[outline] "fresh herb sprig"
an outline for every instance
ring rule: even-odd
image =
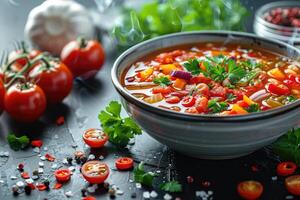
[[[216,100],[209,100],[208,103],[208,107],[211,113],[219,113],[223,111],[227,110],[228,106],[229,105],[225,102],[219,102]]]
[[[259,104],[252,104],[246,109],[249,113],[260,112],[261,110],[259,106]]]
[[[110,142],[119,147],[125,147],[129,142],[132,137],[133,139],[135,135],[139,135],[143,133],[141,129],[135,122],[131,117],[121,118],[120,114],[121,112],[121,104],[116,101],[111,101],[104,111],[103,109],[100,113],[98,117],[101,123],[104,132],[108,134]]]
[[[298,129],[293,129],[289,131],[284,135],[279,138],[272,146],[273,151],[277,154],[278,154],[281,159],[283,160],[292,161],[298,164],[300,164],[300,147],[299,149],[300,143],[300,128],[296,128]]]
[[[169,85],[172,84],[172,83],[168,77],[164,76],[160,77],[158,77],[154,78],[153,82],[156,84],[158,84],[164,87]]]
[[[153,178],[154,180],[155,174],[152,172],[146,172],[144,168],[144,164],[142,161],[134,170],[134,181],[137,183],[141,183],[143,185],[150,187],[152,187],[153,183]]]
[[[171,182],[167,182],[160,185],[160,187],[163,191],[168,192],[174,193],[181,192],[182,192],[182,185],[177,181],[169,181]]]
[[[10,148],[16,151],[19,151],[17,150],[23,149],[28,146],[28,145],[30,141],[28,137],[24,135],[25,136],[17,137],[16,136],[16,135],[12,133],[10,133],[7,137],[8,145],[9,143]]]
[[[195,58],[196,59],[191,59],[184,63],[183,65],[187,71],[191,72],[192,75],[198,75],[201,73],[199,72],[205,73],[207,72],[203,72],[200,67],[199,64],[200,64],[198,60]]]

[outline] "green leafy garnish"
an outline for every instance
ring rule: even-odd
[[[169,181],[171,182],[167,182],[160,185],[160,187],[163,191],[168,192],[174,193],[175,192],[182,192],[182,185],[176,181]]]
[[[211,113],[219,113],[225,110],[227,110],[228,106],[229,105],[225,102],[219,102],[216,100],[209,100],[208,103],[208,107]]]
[[[236,60],[235,62],[233,59],[229,59],[227,60],[228,70],[228,77],[231,83],[234,84],[238,82],[238,81],[246,75],[246,71],[241,67],[236,64]]]
[[[289,102],[293,102],[297,100],[297,98],[293,96],[287,96],[286,100]]]
[[[138,183],[142,183],[140,184],[151,187],[153,183],[153,178],[154,180],[155,174],[152,172],[146,172],[144,168],[144,164],[142,161],[134,170],[134,181]]]
[[[230,101],[228,102],[236,100],[237,97],[233,94],[231,93],[229,93],[226,95],[227,99],[226,101]]]
[[[13,133],[10,133],[7,137],[8,144],[10,145],[10,148],[16,151],[17,151],[24,148],[28,145],[30,141],[28,137],[26,136],[25,135],[20,137],[16,137]]]
[[[262,65],[262,64],[257,62],[256,60],[252,59],[248,59],[245,61],[241,61],[237,64],[240,64],[238,65],[245,69],[250,71],[256,69],[256,68],[260,68]]]
[[[112,37],[116,40],[118,45],[122,47],[127,48],[142,41],[162,35],[176,32],[202,30],[236,30],[240,31],[244,29],[244,24],[247,14],[247,10],[241,3],[239,0],[231,0],[229,4],[223,0],[165,0],[167,1],[152,0],[144,4],[138,9],[129,8],[127,7],[123,8],[123,14],[118,22],[114,27],[112,31]]]
[[[249,113],[260,112],[261,111],[259,105],[260,104],[252,104],[246,109]]]
[[[185,63],[183,64],[186,70],[190,72],[191,72],[192,75],[199,75],[201,71],[199,64],[199,61],[196,59],[191,59],[189,60]]]
[[[138,126],[132,118],[128,117],[122,119],[120,115],[121,111],[121,104],[116,101],[111,101],[107,107],[106,108],[106,109],[100,112],[98,117],[101,123],[104,132],[108,134],[110,142],[119,147],[124,147],[128,144],[130,139],[135,137],[133,136],[138,135],[140,135],[142,132],[141,128]]]
[[[257,77],[257,76],[259,73],[259,71],[257,70],[252,70],[254,71],[250,71],[245,74],[245,76],[238,81],[237,84],[243,86],[247,85],[250,81]]]
[[[278,154],[281,159],[284,160],[288,161],[292,161],[298,164],[300,164],[300,128],[296,129],[293,129],[288,132],[284,135],[279,138],[272,146],[273,151],[277,154]]]
[[[160,77],[158,77],[154,78],[153,82],[156,84],[158,84],[162,86],[167,86],[171,84],[172,83],[169,79],[168,77],[164,76]]]

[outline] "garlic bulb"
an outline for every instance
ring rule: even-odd
[[[95,29],[92,20],[89,15],[88,11],[81,5],[71,0],[47,0],[30,11],[25,28],[25,37],[31,42],[33,46],[43,51],[51,52],[54,55],[59,55],[63,47],[70,41],[75,39],[79,36],[89,39],[93,38]]]

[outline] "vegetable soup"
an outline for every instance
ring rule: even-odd
[[[300,98],[300,63],[278,54],[273,53],[262,49],[255,49],[243,46],[235,45],[224,45],[216,43],[206,43],[204,44],[188,45],[165,49],[152,53],[133,64],[123,73],[121,78],[122,84],[132,95],[141,100],[154,106],[179,112],[195,114],[230,115],[245,114],[264,111],[288,104]]]

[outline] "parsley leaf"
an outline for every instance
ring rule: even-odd
[[[146,172],[144,168],[144,164],[142,161],[134,170],[134,180],[135,182],[140,183],[143,185],[151,187],[153,183],[153,181],[155,174],[152,172]]]
[[[191,72],[193,76],[194,75],[199,75],[202,70],[201,70],[199,65],[199,61],[195,58],[196,59],[191,59],[189,60],[185,63],[183,65],[187,71]]]
[[[246,86],[252,79],[256,78],[259,73],[260,72],[256,70],[252,70],[254,71],[247,72],[244,77],[240,79],[237,83],[238,85],[242,86]]]
[[[279,138],[272,146],[273,151],[277,154],[278,154],[281,159],[284,160],[292,161],[298,164],[300,164],[300,147],[299,149],[300,143],[300,128],[296,129],[293,129],[288,132],[284,135]]]
[[[211,113],[218,113],[223,111],[227,109],[228,108],[228,104],[225,102],[219,102],[215,100],[209,100],[208,103],[208,107]]]
[[[259,105],[260,104],[251,104],[246,110],[250,113],[256,112],[260,112],[261,111]]]
[[[228,77],[231,83],[234,84],[236,83],[242,78],[246,75],[246,71],[242,68],[237,65],[235,61],[236,60],[230,59],[227,60],[228,68]]]
[[[10,133],[7,137],[8,144],[10,145],[10,148],[16,151],[17,151],[26,147],[29,143],[30,142],[28,137],[24,135],[25,136],[17,137],[12,133]]]
[[[240,66],[245,69],[250,71],[254,69],[259,68],[263,65],[262,64],[258,62],[253,59],[249,59],[245,61],[242,61],[238,63],[239,65]]]
[[[219,64],[215,65],[211,62],[207,61],[204,61],[204,65],[208,73],[208,76],[214,80],[218,82],[223,82],[221,81],[225,80],[226,76],[226,72],[224,67],[220,65]]]
[[[128,144],[130,139],[135,137],[133,136],[138,135],[140,135],[142,132],[141,128],[137,125],[133,119],[129,117],[122,119],[120,115],[121,111],[121,104],[116,101],[111,101],[105,110],[101,111],[98,116],[99,120],[100,120],[103,131],[107,133],[109,137],[109,141],[115,145],[119,147],[124,147]]]
[[[158,77],[154,78],[153,82],[156,84],[158,84],[162,86],[167,86],[171,84],[171,82],[168,77],[164,76],[160,77]]]
[[[230,102],[236,100],[237,97],[233,94],[231,93],[229,93],[226,95],[227,99],[228,100],[225,100]]]
[[[160,188],[166,192],[182,192],[182,185],[176,181],[169,181],[171,182],[164,183],[160,185]]]

